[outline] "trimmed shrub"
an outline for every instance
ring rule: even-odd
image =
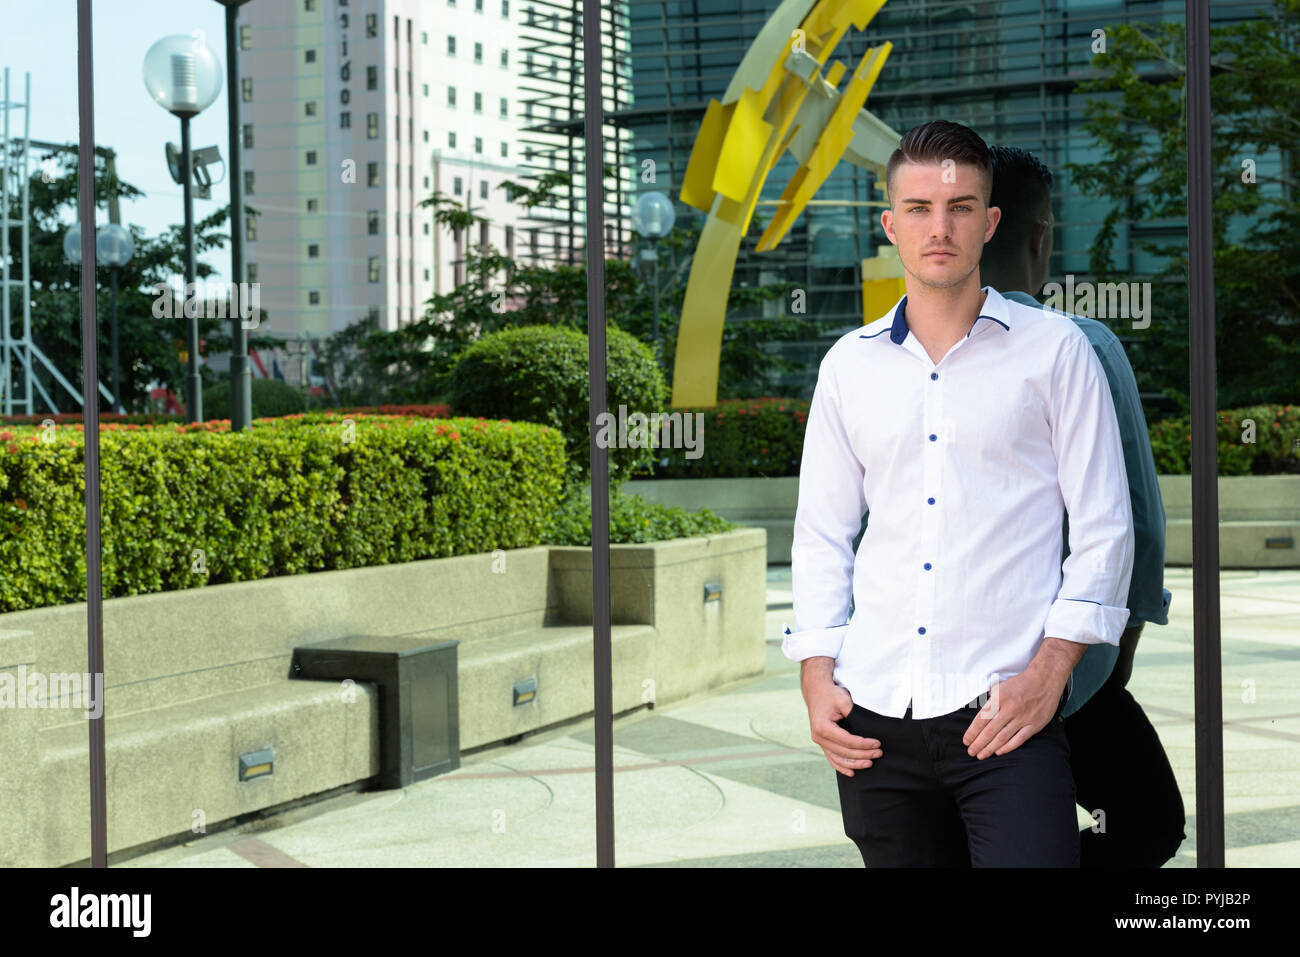
[[[274,417],[304,412],[307,408],[307,400],[299,390],[281,380],[254,378],[251,382],[252,417]],[[202,411],[205,420],[230,419],[230,384],[226,381],[206,388],[202,395]]]
[[[1218,451],[1218,475],[1256,475],[1300,473],[1300,406],[1264,405],[1219,412],[1217,429]],[[1189,474],[1191,470],[1191,438],[1189,417],[1158,421],[1149,428],[1157,472],[1163,474]]]
[[[465,349],[457,359],[451,375],[450,402],[456,413],[539,423],[557,428],[566,439],[570,482],[582,482],[590,476],[589,432],[588,343],[584,333],[555,325],[511,328],[487,335]],[[629,334],[610,326],[607,330],[607,408],[616,416],[620,406],[646,415],[663,410],[668,390],[652,351]],[[613,485],[634,473],[649,471],[655,452],[649,448],[609,448],[610,480]]]
[[[723,400],[712,408],[696,407],[683,410],[687,414],[703,413],[703,436],[699,437],[701,456],[695,459],[686,458],[682,450],[660,449],[654,471],[655,478],[774,477],[798,475],[801,457],[804,431],[810,402],[802,399],[760,398],[741,400]]]
[[[208,427],[102,427],[103,594],[114,597],[330,569],[358,567],[537,545],[552,523],[565,472],[563,440],[557,431],[540,426],[465,419],[408,421],[362,416],[316,422],[288,419],[261,422],[247,434]],[[85,598],[83,477],[84,435],[76,425],[53,430],[22,428],[0,430],[0,612],[78,601]]]
[[[678,507],[649,502],[638,495],[624,493],[615,488],[610,495],[610,542],[614,544],[641,543],[722,533],[739,527],[707,509],[691,512]],[[574,486],[556,514],[554,523],[543,539],[546,544],[590,546],[592,529],[590,488]]]

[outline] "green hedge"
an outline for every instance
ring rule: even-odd
[[[234,434],[211,426],[175,427],[105,426],[101,432],[104,597],[114,597],[322,570],[375,565],[536,545],[552,526],[566,468],[562,436],[547,427],[466,419],[408,421],[361,416],[309,422],[306,417],[258,423],[249,433]],[[83,474],[84,437],[78,427],[61,426],[52,431],[22,427],[0,430],[0,612],[76,601],[85,599]]]
[[[798,475],[805,427],[810,402],[802,399],[758,398],[754,399],[720,401],[715,408],[691,407],[683,412],[703,415],[703,433],[700,458],[688,459],[682,450],[661,448],[654,470],[654,478],[774,477]]]
[[[615,488],[610,495],[610,543],[643,543],[721,533],[739,527],[707,509],[691,512],[678,507],[649,502],[639,495],[627,494]],[[592,529],[590,489],[575,487],[556,512],[554,524],[543,540],[548,544],[557,545],[590,546]]]
[[[456,413],[547,424],[561,431],[567,443],[570,482],[579,483],[589,479],[590,458],[589,365],[588,341],[585,333],[559,326],[532,326],[507,329],[485,336],[465,349],[457,359],[451,378],[449,401]],[[616,416],[621,405],[646,415],[666,410],[667,386],[652,351],[629,334],[610,326],[607,330],[607,407]],[[613,485],[638,472],[648,472],[655,456],[651,448],[610,448],[609,455],[610,480]]]
[[[283,381],[275,379],[253,378],[251,382],[252,417],[272,417],[304,412],[307,408],[307,399],[300,390]],[[202,395],[202,411],[205,420],[230,419],[230,385],[228,380],[204,389]]]
[[[1218,448],[1218,475],[1259,475],[1300,473],[1300,406],[1263,405],[1223,411],[1219,415],[1217,428]],[[1190,418],[1159,421],[1150,426],[1151,442],[1157,470],[1160,474],[1189,474],[1191,461]],[[1250,434],[1251,422],[1255,434]]]

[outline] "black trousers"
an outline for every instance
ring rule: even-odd
[[[902,718],[887,717],[855,705],[839,725],[855,735],[880,739],[884,756],[850,778],[836,772],[846,835],[856,843],[867,867],[1078,867],[1080,850],[1075,785],[1070,763],[1070,749],[1059,707],[1049,724],[1014,751],[980,760],[969,755],[961,738],[979,710],[971,705],[932,719],[912,719],[910,707]]]
[[[1175,776],[1155,729],[1125,686],[1131,671],[1133,655],[1142,625],[1125,631],[1120,643],[1120,655],[1110,678],[1082,708],[1064,720],[1079,804],[1093,815],[1095,824],[1080,831],[1080,858],[1082,867],[1160,867],[1174,856],[1184,839],[1185,811]]]

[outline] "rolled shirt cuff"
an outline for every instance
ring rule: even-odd
[[[848,624],[820,629],[808,629],[795,633],[791,632],[788,624],[784,624],[781,651],[790,661],[800,661],[813,657],[826,657],[838,659]]]
[[[1107,606],[1088,600],[1059,598],[1054,601],[1044,625],[1044,637],[1053,637],[1085,644],[1107,643],[1117,645],[1130,617],[1129,609],[1125,607]]]

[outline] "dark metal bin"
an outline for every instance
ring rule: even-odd
[[[400,788],[460,767],[457,677],[457,640],[434,642],[420,637],[357,635],[295,647],[290,677],[299,679],[369,681],[378,686],[380,716],[381,768],[376,784],[382,788]]]

